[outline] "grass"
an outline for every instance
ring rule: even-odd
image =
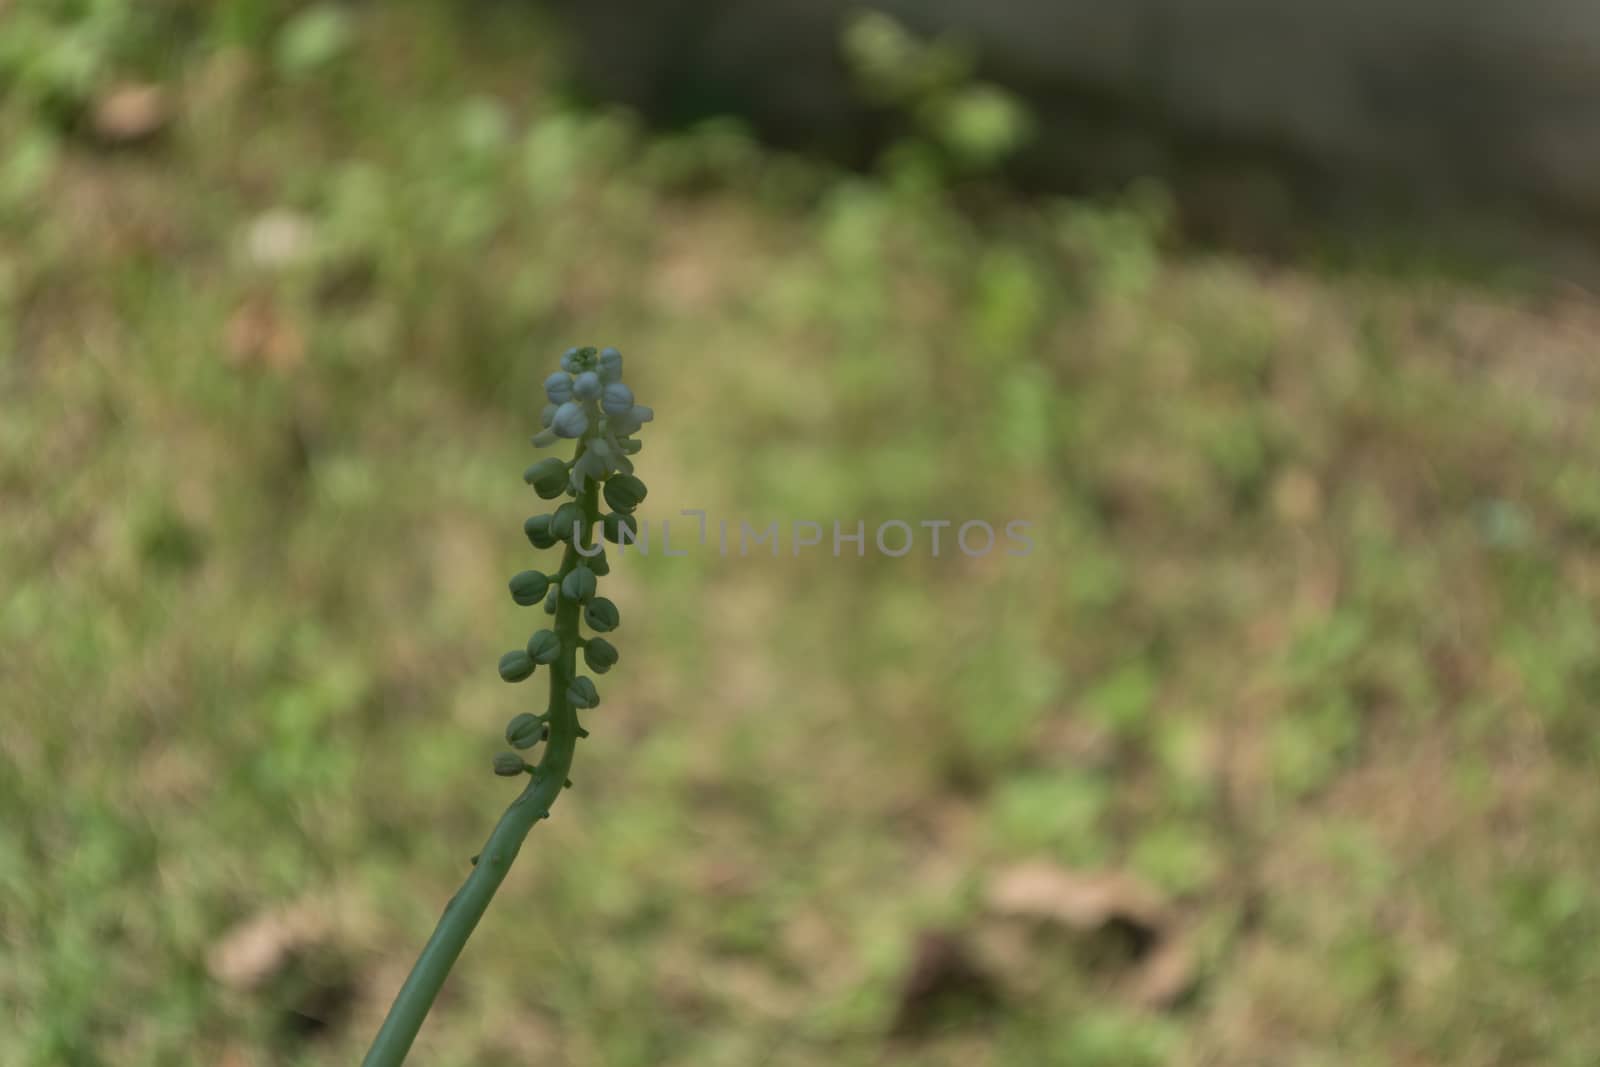
[[[516,701],[493,665],[531,626],[502,588],[530,553],[517,528],[533,501],[519,481],[544,373],[569,343],[619,344],[651,404],[645,516],[690,531],[680,506],[737,521],[1029,518],[1038,547],[1028,558],[651,555],[616,567],[624,652],[555,818],[539,827],[420,1039],[417,1063],[682,1064],[1572,1064],[1597,1060],[1600,701],[1600,382],[1591,357],[1600,315],[1583,297],[1419,275],[1276,266],[1173,246],[1157,196],[1110,204],[1011,202],[976,187],[848,175],[757,149],[734,130],[647,136],[623,117],[561,105],[561,51],[526,11],[413,4],[283,13],[243,1],[115,10],[82,77],[14,73],[0,108],[0,963],[0,1063],[34,1065],[352,1063],[512,788],[487,770]],[[1034,862],[1134,873],[1162,898],[1192,946],[1187,995],[1167,1007],[1140,1006],[1117,978],[1128,966],[1046,926],[1015,936],[985,901],[995,875]],[[73,103],[132,76],[159,77],[176,112],[163,138],[119,151],[97,147]],[[908,975],[930,930],[956,937],[999,993],[917,1011]],[[41,55],[81,24],[29,22]]]

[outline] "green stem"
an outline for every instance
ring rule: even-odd
[[[439,922],[394,1001],[363,1062],[363,1067],[398,1067],[402,1064],[450,971],[510,869],[532,826],[547,815],[569,776],[579,732],[578,718],[565,693],[576,674],[576,658],[579,639],[579,604],[559,595],[554,629],[561,641],[561,656],[550,668],[549,734],[542,757],[528,784],[500,818],[465,883],[446,906]],[[598,518],[598,485],[589,480],[579,500],[584,516],[583,547],[591,547]],[[557,581],[564,577],[582,560],[572,545],[567,545]]]

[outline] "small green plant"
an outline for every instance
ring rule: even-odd
[[[849,19],[841,39],[845,60],[861,93],[868,101],[904,115],[911,121],[905,137],[888,149],[890,169],[911,167],[947,178],[993,171],[1022,149],[1033,136],[1033,121],[1023,102],[1001,86],[977,78],[975,51],[947,37],[921,40],[888,14],[868,11]]]
[[[20,102],[36,111],[64,118],[82,110],[140,41],[141,33],[148,29],[138,5],[105,0],[64,4],[45,0],[18,0],[0,7],[0,98]]]
[[[529,780],[495,827],[463,887],[453,897],[394,1002],[365,1059],[364,1067],[390,1067],[402,1063],[450,970],[510,868],[534,823],[547,817],[561,790],[571,786],[570,772],[577,741],[587,736],[577,712],[597,707],[601,699],[592,679],[577,672],[580,654],[588,670],[603,675],[618,661],[617,649],[603,636],[617,628],[621,616],[612,600],[597,595],[598,580],[610,572],[605,552],[596,539],[597,528],[613,543],[637,525],[632,513],[646,496],[646,485],[634,475],[631,458],[643,445],[633,437],[653,416],[651,409],[635,403],[632,391],[622,380],[622,355],[615,349],[571,348],[543,385],[550,402],[541,415],[544,429],[531,440],[543,448],[564,439],[578,442],[573,458],[545,457],[525,470],[524,479],[544,501],[563,500],[552,513],[531,516],[523,526],[529,541],[540,550],[566,544],[557,572],[525,570],[509,579],[510,596],[522,607],[542,604],[554,627],[538,629],[523,646],[502,655],[498,672],[507,683],[525,682],[543,666],[549,678],[549,698],[543,714],[519,713],[508,722],[504,737],[511,749],[493,757],[494,774]],[[538,764],[528,764],[522,753],[543,745]],[[580,621],[594,636],[581,637]]]

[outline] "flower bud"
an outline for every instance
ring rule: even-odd
[[[572,380],[572,395],[578,399],[584,401],[591,400],[600,395],[602,384],[598,374],[592,371],[585,371]]]
[[[558,407],[551,427],[559,437],[573,439],[581,437],[588,430],[588,417],[581,404],[569,400]]]
[[[601,350],[598,361],[599,371],[602,380],[609,383],[621,380],[623,363],[622,355],[619,350],[613,347],[608,347]]]
[[[619,439],[613,448],[612,453],[607,461],[610,471],[616,473],[633,474],[635,469],[633,463],[628,457],[626,446],[627,442]]]
[[[527,766],[521,757],[512,752],[501,752],[494,757],[493,764],[494,773],[499,776],[506,777],[517,777],[524,773]]]
[[[637,519],[634,515],[615,512],[610,512],[602,518],[602,526],[605,539],[614,543],[620,543],[621,529],[625,527],[628,531],[630,542],[636,540],[638,527]]]
[[[630,413],[634,405],[634,396],[630,387],[618,380],[605,386],[602,396],[601,405],[603,411],[609,416],[616,416]]]
[[[543,607],[547,615],[553,616],[557,613],[559,602],[559,588],[553,583],[546,596]]]
[[[522,606],[531,606],[538,603],[545,597],[550,584],[548,576],[538,571],[526,570],[512,577],[508,584],[514,602]]]
[[[598,453],[586,448],[573,464],[571,482],[575,491],[582,492],[586,478],[596,480],[605,476],[608,471],[606,464]]]
[[[604,486],[603,493],[606,503],[613,509],[619,512],[631,512],[647,496],[647,487],[641,479],[632,475],[618,475],[608,479]]]
[[[589,638],[583,649],[585,664],[597,674],[605,674],[618,660],[618,652],[612,644],[601,637]]]
[[[621,435],[627,435],[635,432],[645,423],[652,421],[654,416],[653,410],[646,406],[636,404],[629,411],[608,416],[608,422],[615,432]]]
[[[508,722],[505,732],[505,741],[514,748],[524,750],[532,747],[545,737],[545,726],[543,718],[529,713],[520,713]]]
[[[557,371],[548,376],[544,383],[545,392],[550,402],[557,405],[563,404],[571,400],[573,395],[573,379],[571,375],[563,371]]]
[[[585,565],[598,577],[604,577],[610,573],[609,562],[603,549],[592,557],[586,557]]]
[[[574,707],[581,709],[588,709],[598,706],[600,699],[592,680],[584,676],[578,676],[568,687],[566,694],[569,701]]]
[[[560,640],[556,633],[548,629],[541,629],[533,634],[530,638],[524,654],[534,663],[547,665],[553,663],[559,658],[561,651]]]
[[[551,425],[558,406],[554,403],[548,403],[543,408],[541,412],[541,425],[545,428],[549,428]]]
[[[503,680],[509,683],[522,682],[534,673],[536,664],[526,650],[514,650],[506,653],[500,659],[498,669]]]
[[[582,510],[575,501],[562,504],[551,517],[550,527],[550,533],[560,541],[570,540],[575,524],[582,518]]]
[[[584,606],[584,620],[590,629],[597,633],[605,633],[613,630],[620,624],[620,617],[617,607],[609,598],[597,597]]]
[[[577,373],[581,368],[581,353],[579,348],[574,347],[568,349],[560,359],[560,366],[562,370],[571,373]]]
[[[526,483],[533,487],[538,495],[544,499],[552,499],[563,494],[568,483],[567,464],[558,457],[547,457],[536,462],[525,469],[523,476]]]
[[[557,540],[551,532],[551,516],[547,514],[543,514],[530,517],[525,521],[524,528],[525,535],[534,547],[540,549],[549,548],[556,544]]]
[[[570,600],[582,603],[592,599],[595,594],[597,584],[595,574],[587,566],[579,564],[563,579],[561,588],[563,596]]]

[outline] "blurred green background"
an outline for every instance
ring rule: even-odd
[[[520,5],[0,0],[0,1057],[6,1066],[356,1063],[422,942],[514,787],[488,773],[504,721],[527,701],[493,667],[542,617],[511,604],[504,579],[536,559],[518,527],[538,503],[520,480],[546,374],[569,344],[617,344],[655,421],[642,436],[652,524],[694,507],[730,521],[1032,520],[1032,556],[689,555],[622,559],[607,582],[625,623],[568,795],[534,835],[425,1028],[412,1062],[430,1065],[1472,1065],[1600,1063],[1600,617],[1600,310],[1582,286],[1375,239],[1277,259],[1186,241],[1171,191],[1146,182],[1093,201],[1016,194],[990,171],[1028,132],[1026,109],[880,21],[858,23],[845,42],[867,92],[912,116],[872,167],[854,170],[764,147],[733,120],[660,131],[569,91],[573,52],[552,17]]]

